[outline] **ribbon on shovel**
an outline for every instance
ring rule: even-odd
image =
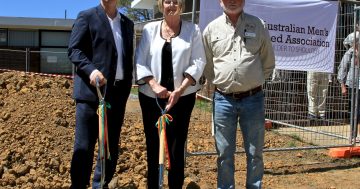
[[[105,163],[106,159],[111,159],[110,155],[108,137],[107,116],[107,108],[111,108],[109,103],[105,102],[104,97],[105,99],[106,88],[106,84],[104,87],[104,94],[103,96],[100,90],[99,79],[100,78],[96,78],[96,87],[97,93],[99,100],[99,105],[97,111],[97,113],[99,117],[99,136],[98,140],[99,154],[101,173],[101,178],[100,182],[101,188],[102,188],[105,182]]]
[[[156,100],[157,104],[161,111],[161,115],[156,123],[156,127],[158,128],[159,142],[159,179],[158,186],[159,184],[159,189],[162,189],[163,185],[164,168],[165,158],[165,154],[167,158],[167,169],[169,170],[171,167],[170,163],[170,159],[167,141],[166,132],[166,126],[170,124],[171,123],[173,119],[171,115],[166,113],[166,112],[165,108],[164,111],[159,104],[157,97]]]

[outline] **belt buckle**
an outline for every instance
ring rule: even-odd
[[[228,96],[231,96],[233,98],[238,100],[243,98],[251,96],[255,94],[259,91],[257,86],[256,88],[248,90],[248,91],[234,93],[230,93],[232,94]]]
[[[233,99],[237,99],[236,93],[232,93],[231,96]]]
[[[232,93],[232,95],[231,95],[233,99],[234,99],[238,100],[243,98],[242,92],[237,92],[239,93]]]
[[[233,93],[232,96],[233,98],[239,100],[252,95],[254,93],[250,90],[248,91],[241,92],[235,93]]]

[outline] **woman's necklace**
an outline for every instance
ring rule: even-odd
[[[176,36],[176,32],[170,30],[170,28],[164,20],[164,29],[167,36],[163,38],[165,38],[169,40],[170,38],[174,38]]]

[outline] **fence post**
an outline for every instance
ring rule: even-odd
[[[353,106],[351,110],[351,116],[352,120],[351,124],[352,132],[350,136],[353,140],[349,142],[355,143],[355,138],[357,137],[358,125],[358,108],[359,110],[358,104],[359,98],[358,100],[359,92],[359,67],[360,66],[355,63],[355,58],[354,58],[352,63],[354,66],[354,76],[353,80],[355,84],[353,84],[352,101],[351,105]],[[353,23],[354,38],[353,43],[354,49],[358,49],[359,47],[359,42],[360,41],[356,40],[359,36],[357,36],[357,29],[359,22],[357,21],[359,16],[360,8],[360,7],[355,4],[354,7]],[[356,52],[356,50],[354,50],[354,55]]]
[[[193,0],[192,11],[192,23],[195,23],[196,9],[196,0]]]
[[[26,73],[29,72],[30,64],[30,48],[26,48],[25,57],[26,55],[26,64],[25,71]]]
[[[195,24],[196,8],[196,0],[193,0],[192,11],[192,23]],[[187,149],[187,140],[185,141],[184,156],[184,164],[186,168],[186,158],[188,154]]]

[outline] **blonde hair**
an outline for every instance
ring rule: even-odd
[[[182,13],[185,6],[185,0],[177,0],[178,4],[178,7],[176,13],[182,14],[180,13]],[[159,11],[162,13],[163,13],[164,8],[163,4],[165,0],[157,0],[158,4]]]

